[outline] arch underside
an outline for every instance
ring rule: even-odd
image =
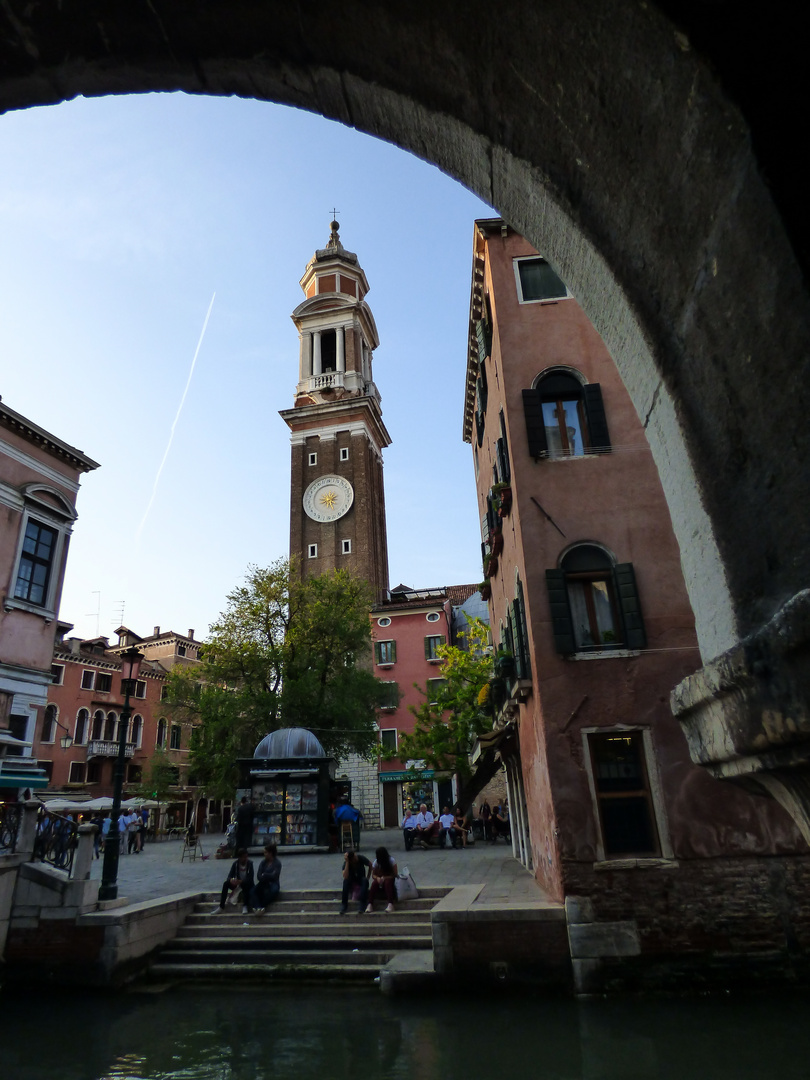
[[[0,11],[0,108],[7,110],[87,95],[171,90],[251,97],[307,109],[387,140],[435,164],[489,202],[556,267],[608,345],[647,432],[673,519],[704,660],[722,657],[743,642],[743,656],[800,609],[790,603],[810,581],[810,546],[807,541],[808,469],[808,319],[806,292],[792,245],[761,176],[746,121],[687,37],[654,4],[597,0],[519,0],[503,6],[472,0],[416,7],[349,0],[329,11],[322,4],[248,0],[202,6],[197,0],[125,5],[109,0],[30,6],[11,0]],[[767,691],[783,711],[804,694],[788,671],[789,692],[779,684],[777,650],[770,650]],[[807,647],[797,629],[791,639],[801,654]],[[671,0],[668,10],[690,12],[692,6]]]

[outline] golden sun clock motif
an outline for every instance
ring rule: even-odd
[[[308,486],[303,497],[303,507],[307,515],[315,521],[324,522],[336,521],[349,511],[353,503],[354,493],[351,483],[343,477],[328,475],[319,478]]]

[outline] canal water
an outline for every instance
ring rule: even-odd
[[[576,1002],[529,997],[503,997],[489,990],[436,998],[385,998],[377,991],[322,987],[173,989],[98,995],[45,990],[16,992],[7,985],[0,995],[0,1080],[406,1080],[742,1080],[808,1080],[810,1076],[810,997],[776,996]]]

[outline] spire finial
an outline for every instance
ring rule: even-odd
[[[332,248],[340,246],[339,228],[339,224],[336,219],[339,212],[335,209],[332,210],[333,218],[330,224],[330,228],[331,230],[329,239],[326,246]]]

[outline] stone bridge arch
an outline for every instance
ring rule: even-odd
[[[312,0],[228,0],[228,4],[190,0],[68,0],[57,6],[9,0],[0,7],[0,110],[53,103],[75,96],[164,90],[241,95],[305,108],[386,139],[436,164],[483,197],[555,263],[606,341],[647,430],[671,510],[706,667],[675,700],[695,756],[719,775],[750,781],[768,771],[770,791],[778,795],[810,749],[810,676],[805,675],[810,622],[808,518],[808,300],[793,248],[753,152],[749,125],[683,27],[702,36],[706,6],[662,0],[679,25],[654,3],[544,0],[399,5],[347,0],[331,9]],[[724,56],[720,45],[710,59],[722,72]]]

